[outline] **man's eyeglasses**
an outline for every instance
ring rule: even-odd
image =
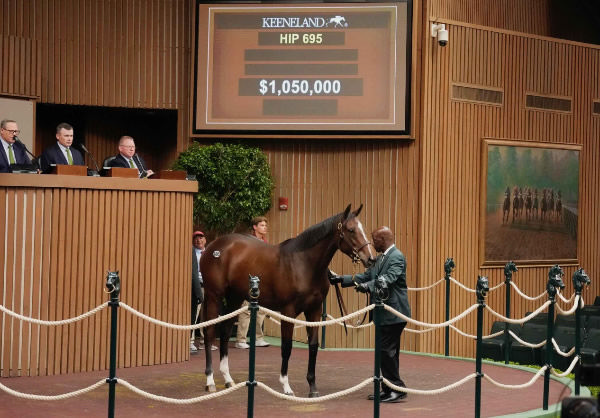
[[[136,148],[135,145],[120,145],[120,147],[128,149],[134,149]]]
[[[20,134],[20,130],[10,130],[3,128],[2,129],[13,134],[14,135],[18,135]]]

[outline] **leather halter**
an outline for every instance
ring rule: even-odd
[[[373,245],[369,240],[358,248],[354,248],[351,242],[346,239],[343,231],[343,225],[340,221],[337,228],[339,233],[338,238],[339,236],[338,249],[340,246],[340,242],[344,241],[350,246],[352,250],[352,254],[351,256],[352,262],[356,264],[360,262],[359,251],[366,246]]]

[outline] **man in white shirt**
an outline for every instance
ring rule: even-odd
[[[134,168],[138,170],[139,176],[141,178],[149,177],[155,173],[151,170],[147,169],[147,166],[143,158],[136,153],[136,146],[133,138],[129,136],[122,136],[119,141],[119,154],[115,156],[115,158],[108,163],[108,166],[113,167]]]
[[[41,167],[42,171],[47,172],[52,165],[75,165],[86,166],[85,161],[80,151],[72,147],[74,136],[74,129],[69,123],[60,123],[56,129],[56,136],[57,142],[44,150],[40,159]]]

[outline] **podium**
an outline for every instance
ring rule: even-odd
[[[66,175],[87,176],[87,167],[78,165],[66,165],[59,164],[55,165],[52,165],[49,174]]]
[[[121,301],[135,309],[157,319],[176,324],[188,324],[190,320],[190,271],[192,253],[189,245],[193,224],[193,201],[199,185],[194,181],[60,175],[27,176],[0,172],[0,195],[5,203],[0,211],[5,219],[0,225],[0,263],[4,269],[0,276],[0,298],[6,308],[25,316],[48,320],[73,318],[106,302],[110,297],[105,291],[107,270],[119,272],[121,283]],[[84,320],[60,326],[47,326],[16,320],[8,315],[0,315],[0,327],[2,336],[0,376],[39,376],[105,370],[109,367],[107,349],[110,331],[110,311],[106,308]],[[181,362],[189,359],[189,331],[179,331],[157,326],[134,316],[121,309],[119,313],[118,368]]]
[[[151,178],[154,179],[180,180],[186,180],[187,174],[187,172],[183,170],[160,170],[159,172],[154,174]]]
[[[139,178],[139,173],[137,169],[133,168],[113,167],[105,168],[105,176],[108,177],[134,178]]]

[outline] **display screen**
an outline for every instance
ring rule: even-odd
[[[230,4],[198,3],[197,52],[194,109],[194,134],[210,131],[293,131],[298,132],[333,131],[407,133],[409,67],[409,2],[398,1],[382,3],[258,4]]]

